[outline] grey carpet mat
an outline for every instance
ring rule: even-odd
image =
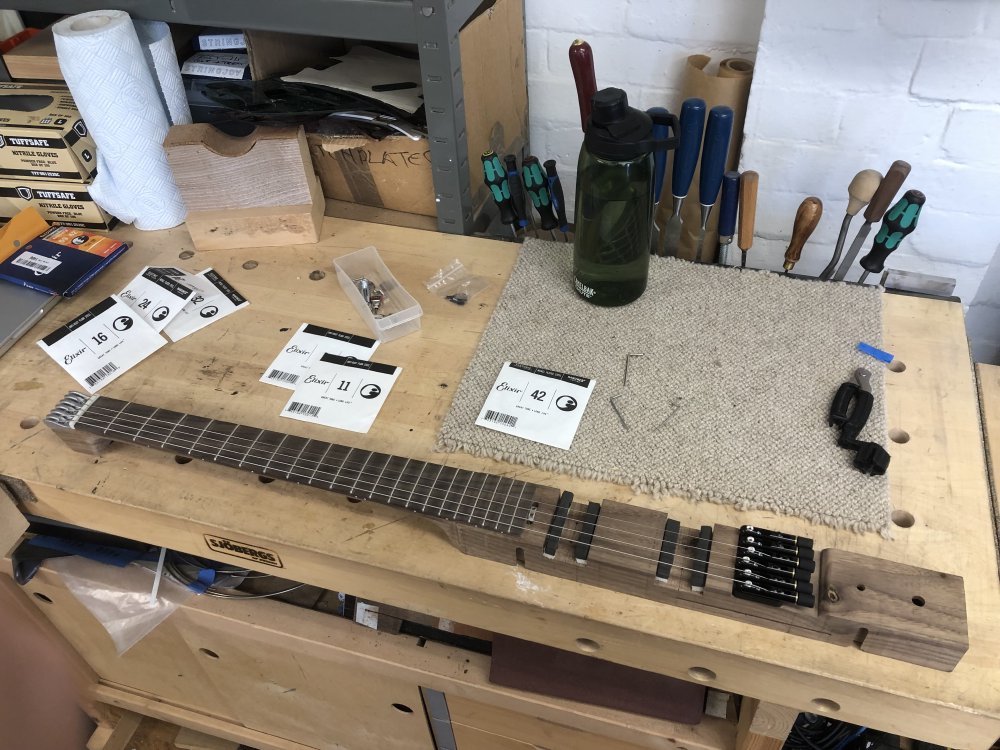
[[[561,473],[625,484],[655,496],[672,495],[800,516],[812,521],[860,531],[889,529],[888,479],[863,475],[852,467],[853,452],[837,447],[835,430],[827,425],[828,406],[838,386],[861,365],[871,370],[875,407],[861,439],[877,441],[887,448],[883,365],[855,350],[858,341],[882,346],[881,290],[793,279],[767,273],[696,264],[669,258],[652,258],[647,292],[633,304],[617,308],[596,308],[578,297],[571,287],[572,245],[528,239],[522,247],[510,279],[458,389],[439,433],[438,449],[492,457]],[[475,420],[503,364],[507,360],[597,379],[597,383],[570,450],[566,451],[475,426]],[[623,384],[625,354],[643,354],[630,360],[627,386]],[[612,410],[609,398],[616,397],[628,430]]]

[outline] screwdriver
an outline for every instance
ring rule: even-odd
[[[683,102],[679,119],[679,143],[673,158],[671,189],[673,200],[672,214],[664,226],[662,234],[662,255],[676,256],[679,250],[683,223],[681,212],[683,203],[689,192],[700,153],[705,120],[705,101],[698,98],[689,98]]]
[[[851,268],[871,229],[873,223],[881,220],[884,214],[909,173],[911,169],[910,163],[897,159],[890,167],[882,181],[872,197],[864,213],[865,223],[859,231],[848,252],[833,276],[834,280],[843,280]]]
[[[564,195],[560,179],[557,172],[557,165],[555,160],[551,159],[544,162],[551,201],[556,212],[559,228],[564,236],[564,240],[568,242],[569,223],[567,218]]]
[[[739,184],[740,174],[735,171],[727,171],[723,177],[722,192],[718,225],[719,243],[718,264],[727,265],[728,248],[732,242],[736,227],[738,203]]]
[[[504,161],[512,208],[516,218],[517,225],[522,229],[527,229],[532,215],[526,210],[525,199],[520,174],[518,169],[516,155],[506,155]]]
[[[756,204],[759,176],[756,171],[746,171],[741,176],[740,181],[739,202],[738,245],[741,250],[741,267],[746,268],[748,251],[752,248],[755,223]]]
[[[507,224],[511,227],[515,237],[517,236],[516,217],[512,206],[508,180],[499,158],[495,152],[490,150],[482,154],[482,160],[485,183],[489,189],[492,197],[499,208],[502,223]]]
[[[552,239],[556,239],[552,230],[558,226],[559,222],[553,210],[547,183],[540,164],[537,157],[529,155],[522,161],[522,171],[525,188],[532,204],[538,212],[541,221],[540,225],[542,229],[550,231]]]
[[[882,180],[882,175],[877,170],[867,169],[857,173],[848,186],[849,202],[832,258],[818,278],[822,280],[828,280],[832,275],[840,258],[849,228],[854,216],[871,200]]]
[[[911,189],[886,213],[879,231],[875,238],[872,250],[860,260],[860,265],[865,269],[858,283],[863,284],[870,273],[879,273],[883,271],[885,262],[890,253],[897,249],[903,238],[912,232],[916,227],[919,216],[926,199],[921,191]]]
[[[796,213],[793,227],[792,236],[784,257],[784,269],[787,276],[800,257],[804,245],[815,229],[822,215],[822,201],[813,195],[803,200]]]
[[[701,221],[695,261],[701,263],[708,220],[719,193],[727,159],[734,114],[732,108],[720,104],[711,109],[708,116],[702,153],[701,169],[699,179],[699,200],[701,207]]]

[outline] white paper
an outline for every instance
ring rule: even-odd
[[[219,52],[210,52],[202,51],[194,54],[184,62],[180,71],[185,75],[235,79],[243,79],[249,65],[249,53]]]
[[[184,283],[195,287],[195,294],[190,298],[185,306],[163,330],[164,334],[175,342],[250,304],[247,300],[212,269],[207,269],[194,276],[175,277]]]
[[[120,299],[158,332],[162,331],[181,311],[188,301],[194,294],[194,288],[183,283],[182,279],[166,273],[159,269],[147,267],[119,292]]]
[[[185,221],[186,209],[176,185],[162,144],[171,125],[154,76],[146,60],[146,55],[128,14],[117,9],[83,13],[63,19],[52,27],[59,64],[65,80],[97,146],[97,173],[89,190],[96,203],[121,220],[143,230],[168,229]]]
[[[173,38],[167,23],[160,21],[134,20],[134,26],[145,53],[147,62],[157,81],[160,98],[166,109],[171,125],[191,124],[192,118],[176,55]]]
[[[42,349],[90,393],[94,393],[126,372],[165,344],[165,340],[116,296],[112,295],[38,342]]]
[[[570,448],[596,382],[591,379],[536,367],[507,362],[503,366],[492,389],[483,406],[475,424],[493,430],[563,449]]]
[[[378,340],[339,331],[312,324],[303,324],[279,353],[261,377],[259,381],[289,389],[294,389],[297,383],[309,373],[312,362],[324,354],[333,354],[368,361],[379,344]]]
[[[281,416],[361,433],[369,430],[401,371],[400,367],[374,362],[367,362],[331,354],[323,354],[312,366],[308,375],[301,380],[282,412]]]

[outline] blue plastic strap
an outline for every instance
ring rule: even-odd
[[[198,573],[197,580],[192,582],[186,586],[195,593],[202,594],[214,583],[216,576],[216,571],[209,568],[203,568]]]
[[[857,345],[857,350],[887,364],[892,362],[894,355],[865,343],[859,342]]]

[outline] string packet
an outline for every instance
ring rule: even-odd
[[[455,304],[464,305],[491,285],[484,277],[472,274],[465,267],[460,260],[455,259],[447,266],[440,269],[425,282],[425,287],[431,292]]]

